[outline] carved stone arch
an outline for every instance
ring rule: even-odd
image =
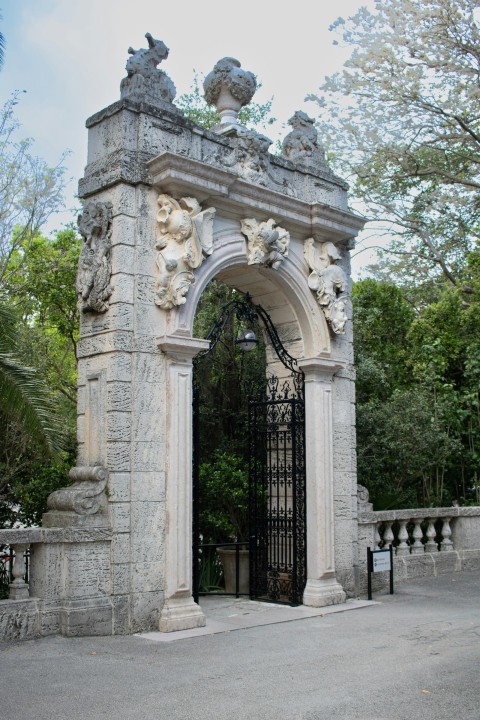
[[[249,293],[254,303],[262,306],[269,313],[275,326],[281,329],[285,324],[297,325],[297,329],[291,337],[297,342],[295,347],[291,346],[291,340],[285,338],[286,348],[294,356],[304,358],[308,357],[329,356],[331,352],[331,342],[329,330],[323,313],[316,302],[305,281],[304,261],[302,257],[296,259],[294,250],[291,254],[291,259],[276,270],[255,266],[248,266],[245,251],[245,242],[241,233],[219,234],[214,239],[214,250],[208,262],[198,269],[195,280],[189,291],[188,302],[171,312],[168,322],[168,333],[172,335],[192,336],[193,324],[198,303],[206,287],[215,278],[242,292]]]

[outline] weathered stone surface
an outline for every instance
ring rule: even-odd
[[[123,273],[119,273],[111,277],[112,293],[110,297],[110,303],[111,305],[119,303],[126,303],[130,305],[134,303],[134,279],[133,275]]]
[[[98,598],[66,601],[59,607],[59,616],[61,634],[71,637],[111,635],[113,630],[112,603],[110,598]]]
[[[107,441],[112,441],[129,442],[131,434],[131,427],[132,421],[130,413],[120,412],[110,412],[107,416]]]
[[[164,593],[160,591],[157,592],[143,592],[132,594],[131,615],[131,632],[144,632],[150,630],[158,630],[160,610],[164,604]]]
[[[131,496],[132,502],[163,502],[165,499],[165,472],[161,471],[155,472],[136,472],[132,473],[131,486]]]
[[[150,592],[159,592],[164,590],[164,559],[158,562],[136,562],[132,567],[132,588],[133,592],[141,593]]]
[[[117,595],[112,597],[113,617],[113,627],[112,631],[114,635],[127,635],[130,631],[130,609],[131,599],[130,595],[124,594],[126,595]]]
[[[131,576],[132,564],[128,561],[123,563],[112,563],[112,593],[115,595],[122,595],[131,590]]]
[[[114,533],[112,537],[111,546],[111,556],[112,564],[124,564],[130,562],[130,537],[129,533]],[[126,587],[122,592],[127,592]],[[116,581],[113,579],[114,585]]]
[[[106,377],[107,383],[115,381],[131,383],[132,367],[132,356],[129,354],[118,352],[109,355],[105,358],[107,365],[107,372]]]
[[[130,473],[110,473],[108,484],[108,499],[109,503],[118,502],[128,502],[130,499],[130,486],[131,482],[130,477]]]
[[[38,601],[34,599],[4,601],[0,601],[0,641],[7,641],[30,640],[40,635],[40,630]]]
[[[114,533],[130,533],[130,503],[127,502],[119,503],[110,503],[109,510],[112,529]]]
[[[132,409],[132,386],[130,381],[126,382],[115,381],[107,383],[107,393],[106,408],[107,412],[112,411],[117,411],[130,412]]]

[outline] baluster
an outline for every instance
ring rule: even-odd
[[[380,549],[380,546],[381,538],[379,530],[381,523],[377,523],[375,526],[374,535],[374,549],[376,550]]]
[[[399,520],[399,530],[398,534],[399,544],[397,548],[397,555],[406,555],[410,554],[410,549],[407,542],[408,541],[407,520]]]
[[[444,552],[448,552],[453,551],[453,543],[451,539],[452,531],[450,526],[450,522],[451,518],[449,517],[443,519],[442,532],[441,550]]]
[[[438,548],[435,541],[436,535],[435,523],[435,519],[429,518],[428,521],[428,527],[426,533],[427,541],[425,545],[425,552],[434,553],[438,552]]]
[[[383,536],[383,547],[388,548],[390,544],[393,544],[394,538],[394,534],[392,528],[392,522],[391,521],[385,523],[385,528]]]
[[[423,536],[423,532],[421,526],[423,519],[414,519],[414,527],[413,534],[414,542],[411,549],[412,554],[424,554],[424,546],[422,542]]]
[[[26,569],[25,559],[24,555],[28,547],[28,544],[15,544],[12,547],[15,552],[15,558],[12,571],[13,581],[9,586],[9,599],[17,600],[29,598],[29,586],[24,580]]]

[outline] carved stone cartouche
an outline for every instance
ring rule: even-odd
[[[103,466],[93,466],[91,467],[74,467],[69,471],[69,476],[73,481],[72,485],[55,491],[48,497],[47,504],[50,511],[74,512],[80,515],[92,515],[100,512],[106,504],[105,490],[108,478],[108,472]]]
[[[108,300],[113,291],[110,285],[111,273],[111,239],[112,203],[98,202],[92,200],[85,203],[82,213],[78,216],[78,227],[84,241],[80,255],[76,283],[79,307],[84,311],[105,312],[109,306]]]
[[[205,100],[210,105],[215,105],[221,119],[221,124],[236,124],[239,110],[250,102],[255,92],[257,86],[255,76],[250,72],[243,70],[239,61],[230,57],[225,57],[217,62],[213,69],[206,77],[204,81]]]
[[[242,221],[241,225],[242,233],[247,237],[247,247],[248,265],[254,265],[256,264],[277,269],[288,255],[288,251],[290,239],[289,232],[278,226],[273,219],[260,223],[256,220],[247,218]]]
[[[213,251],[213,220],[216,209],[210,208],[202,211],[201,206],[195,198],[182,198],[178,201],[165,194],[161,194],[158,199],[159,210],[157,216],[159,238],[156,244],[157,254],[157,265],[159,273],[155,303],[165,310],[184,304],[189,287],[195,281],[193,270],[197,269]]]
[[[330,171],[325,159],[325,152],[323,147],[318,141],[318,137],[317,132],[314,126],[314,120],[301,111],[296,111],[287,123],[294,129],[283,139],[282,150],[282,155],[293,162],[302,164],[313,169],[321,169]]]
[[[162,41],[154,39],[148,32],[145,36],[149,45],[148,49],[135,50],[130,47],[127,52],[132,56],[126,62],[127,77],[121,81],[121,98],[130,97],[139,101],[145,100],[153,104],[162,103],[172,104],[176,94],[176,88],[169,76],[156,66],[168,57],[169,50]]]
[[[311,272],[308,279],[308,284],[311,290],[315,292],[317,301],[324,313],[326,318],[335,334],[344,334],[347,317],[347,305],[348,297],[347,293],[348,281],[345,272],[335,262],[341,258],[341,254],[332,242],[316,243],[312,237],[305,241],[304,248],[304,255]]]

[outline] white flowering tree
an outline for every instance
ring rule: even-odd
[[[363,202],[361,209],[376,222],[371,225],[375,245],[383,233],[389,238],[387,268],[401,274],[403,281],[443,277],[455,286],[468,253],[478,241],[480,231],[478,194],[480,187],[480,8],[477,0],[381,0],[372,13],[363,7],[349,20],[338,19],[331,28],[352,51],[343,71],[327,79],[319,94],[308,97],[317,101],[319,108],[318,128],[336,169],[351,182],[354,195]]]

